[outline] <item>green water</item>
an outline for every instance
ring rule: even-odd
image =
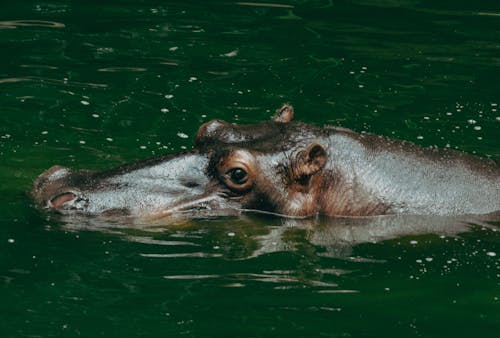
[[[467,229],[451,224],[433,232],[434,220],[404,220],[407,225],[431,229],[422,233],[369,236],[361,240],[346,237],[337,221],[298,222],[248,215],[215,219],[201,219],[173,226],[132,228],[122,224],[104,224],[86,220],[66,220],[36,212],[26,194],[37,174],[55,164],[79,168],[103,169],[127,162],[190,148],[199,124],[214,118],[243,123],[264,121],[284,102],[292,102],[299,120],[320,124],[334,124],[408,140],[426,146],[450,147],[490,157],[500,156],[500,5],[499,1],[353,0],[279,1],[280,6],[229,1],[22,1],[2,1],[0,12],[0,337],[285,337],[496,337],[500,331],[498,222],[491,227],[479,222]],[[357,226],[361,237],[372,232]]]

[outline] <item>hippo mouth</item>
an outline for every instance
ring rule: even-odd
[[[56,210],[84,210],[86,205],[88,204],[89,200],[83,196],[80,192],[74,191],[67,191],[56,195],[47,202],[45,209]]]
[[[155,212],[151,212],[142,219],[149,221],[159,220],[167,218],[192,218],[235,215],[241,213],[241,205],[235,201],[232,201],[224,198],[224,194],[219,193],[183,201],[181,201],[177,204],[168,208],[162,209]]]

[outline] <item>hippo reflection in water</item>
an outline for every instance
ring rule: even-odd
[[[39,206],[66,214],[98,215],[107,217],[130,216],[145,220],[198,214],[223,215],[250,209],[290,216],[305,216],[317,214],[332,216],[364,216],[394,214],[437,215],[485,214],[500,211],[500,166],[493,160],[478,157],[455,151],[420,147],[414,144],[371,134],[361,134],[339,127],[319,127],[293,121],[293,107],[284,105],[273,120],[251,125],[236,125],[215,119],[202,125],[197,134],[193,150],[126,165],[105,172],[75,171],[56,165],[40,175],[35,182],[31,193]]]

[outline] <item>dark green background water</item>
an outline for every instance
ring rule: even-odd
[[[0,337],[148,336],[153,337],[321,337],[495,337],[500,330],[498,231],[474,225],[466,234],[441,231],[431,234],[371,237],[363,244],[324,234],[342,227],[331,224],[287,226],[283,220],[249,217],[200,220],[178,226],[134,229],[121,225],[70,222],[36,212],[26,194],[38,173],[56,163],[76,168],[105,169],[122,163],[189,148],[200,123],[216,118],[242,123],[264,121],[284,102],[292,102],[299,120],[320,124],[335,124],[412,141],[427,146],[449,147],[490,157],[500,156],[500,5],[499,1],[371,0],[339,1],[279,1],[280,5],[239,3],[232,1],[1,1],[0,8]]]

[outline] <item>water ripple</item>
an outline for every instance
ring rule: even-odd
[[[145,253],[138,254],[143,257],[154,258],[180,258],[193,257],[200,258],[198,257],[205,258],[210,258],[221,257],[224,255],[220,254],[215,254],[200,252],[195,252],[191,253],[183,253],[161,254],[143,254]]]
[[[95,83],[91,83],[71,81],[56,79],[30,76],[28,77],[24,77],[6,78],[0,79],[0,84],[6,83],[29,82],[39,82],[53,84],[62,84],[66,86],[81,87],[104,88],[108,87],[108,84]]]
[[[101,72],[143,72],[147,71],[147,68],[137,67],[107,67],[103,68],[99,68],[98,71]]]
[[[195,243],[184,241],[169,241],[154,239],[150,237],[131,236],[127,236],[125,239],[131,241],[144,244],[149,244],[167,246],[199,246],[201,245]]]
[[[0,21],[0,29],[15,29],[21,27],[33,27],[54,28],[66,28],[65,24],[53,21],[31,20],[9,20],[7,21]]]

